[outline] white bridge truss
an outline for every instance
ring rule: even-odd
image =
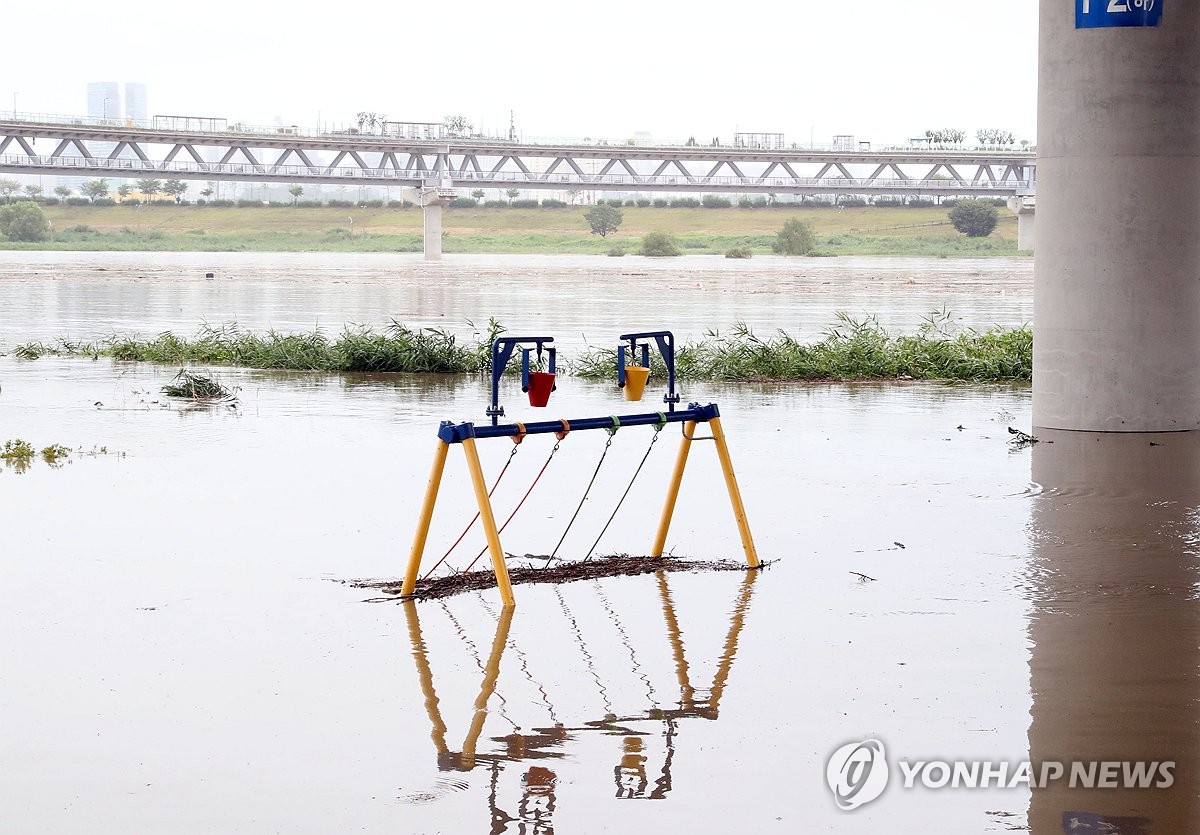
[[[413,186],[661,192],[812,194],[1009,196],[1034,192],[1035,158],[1030,151],[900,149],[876,151],[771,150],[722,146],[542,145],[475,139],[416,140],[364,135],[301,135],[285,128],[275,132],[211,132],[164,130],[145,127],[0,120],[0,173],[108,177]]]

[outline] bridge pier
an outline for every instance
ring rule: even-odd
[[[429,200],[423,204],[423,250],[425,260],[432,261],[440,260],[442,255],[442,202],[438,200]]]
[[[1200,3],[1174,3],[1155,25],[1076,29],[1075,4],[1041,0],[1037,183],[1040,241],[1035,265],[1033,422],[1036,427],[1097,431],[1138,432],[1200,430]],[[1093,1],[1089,7],[1098,14],[1112,7]],[[1140,8],[1128,3],[1127,16]]]
[[[1018,217],[1018,251],[1033,252],[1035,248],[1035,199],[1032,195],[1022,196],[1008,197],[1007,206]]]
[[[448,180],[443,179],[435,186],[426,186],[418,191],[418,202],[423,211],[423,250],[425,261],[436,261],[441,259],[443,231],[442,224],[442,212],[444,207],[455,198],[456,193]]]

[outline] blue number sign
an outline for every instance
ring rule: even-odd
[[[1076,0],[1076,28],[1141,27],[1158,27],[1161,17],[1163,0]]]

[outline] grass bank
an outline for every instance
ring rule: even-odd
[[[948,222],[946,208],[879,207],[844,208],[734,208],[724,209],[629,207],[622,209],[624,220],[618,232],[604,239],[590,234],[583,216],[586,207],[519,209],[446,209],[444,216],[444,251],[452,253],[602,254],[617,246],[633,253],[645,234],[664,230],[676,236],[684,254],[722,254],[734,247],[747,246],[756,254],[768,254],[776,233],[787,219],[797,217],[812,226],[822,254],[989,256],[1017,254],[1015,216],[1001,209],[999,227],[988,238],[970,239],[955,232]],[[415,208],[295,208],[284,206],[229,208],[184,205],[116,206],[59,206],[43,207],[53,230],[53,241],[34,244],[0,243],[1,249],[153,251],[269,251],[420,252],[422,245],[422,212]]]
[[[893,335],[872,318],[857,320],[842,314],[820,340],[804,344],[782,331],[763,339],[741,324],[725,334],[713,331],[701,339],[687,341],[677,348],[677,373],[683,380],[759,381],[878,380],[936,380],[982,382],[1029,381],[1032,374],[1032,332],[1029,327],[947,332],[947,314],[932,314],[917,334]],[[25,343],[12,351],[15,357],[32,360],[45,355],[98,357],[176,365],[195,364],[335,372],[411,372],[466,373],[488,370],[491,340],[504,329],[493,320],[484,330],[476,329],[463,341],[443,330],[415,330],[396,322],[383,331],[348,329],[332,340],[317,330],[308,334],[246,333],[233,325],[203,328],[191,339],[165,333],[149,341],[118,337],[92,342]],[[609,379],[615,372],[615,350],[593,349],[574,356],[559,354],[561,367],[585,379]]]

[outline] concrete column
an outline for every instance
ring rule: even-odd
[[[1158,27],[1075,29],[1074,2],[1041,0],[1037,183],[1039,246],[1035,266],[1033,425],[1038,427],[1127,432],[1200,429],[1200,75],[1200,3],[1167,0]]]
[[[425,260],[437,261],[441,259],[442,251],[442,202],[434,195],[430,195],[424,202],[423,208],[424,230],[423,248]]]

